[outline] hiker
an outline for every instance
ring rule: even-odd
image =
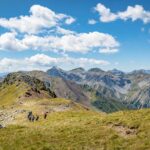
[[[46,119],[48,114],[48,112],[45,112],[44,115],[44,119]]]
[[[32,111],[28,112],[28,119],[29,117],[30,116],[32,115]]]
[[[31,120],[32,111],[30,111],[29,113],[28,111],[28,116],[27,117],[30,122]]]
[[[39,115],[36,115],[36,116],[35,120],[38,121],[39,119]]]
[[[31,120],[33,123],[35,119],[34,115],[31,115]]]
[[[27,119],[28,117],[28,120],[33,122],[35,119],[34,115],[33,114],[31,110],[28,114]]]

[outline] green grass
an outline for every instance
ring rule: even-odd
[[[56,112],[49,114],[48,119],[46,120],[42,119],[38,122],[30,123],[26,120],[21,124],[11,125],[4,129],[0,129],[0,143],[1,149],[8,150],[11,148],[11,150],[25,150],[23,149],[32,150],[65,150],[69,149],[72,150],[80,150],[84,149],[91,150],[91,149],[96,150],[104,149],[105,150],[146,150],[150,149],[150,145],[149,141],[150,137],[150,110],[148,109],[136,111],[129,111],[119,112],[107,115],[85,110],[80,108],[75,110],[73,109],[68,111],[62,112]],[[134,128],[137,130],[137,134],[132,137],[125,137],[123,136],[110,126],[110,124],[118,124],[125,127],[130,128]]]
[[[16,84],[9,85],[5,85],[5,84],[1,87],[0,88],[0,106],[6,106],[14,104],[18,99],[20,95],[21,96],[28,90],[28,86],[24,83],[21,84],[17,86],[17,82]]]
[[[32,110],[34,114],[40,112],[40,121],[31,123],[26,119],[27,112],[18,114],[15,118],[15,120],[9,125],[6,128],[0,129],[0,150],[150,150],[150,109],[121,111],[119,112],[108,114],[97,112],[83,108],[82,106],[71,101],[59,98],[52,99],[40,98],[22,100],[21,103],[16,103],[18,99],[17,98],[23,94],[27,89],[26,85],[10,85],[6,87],[8,88],[1,87],[0,98],[0,106],[8,106],[4,108],[0,107],[0,110],[6,111],[19,110]],[[44,121],[42,112],[52,109],[57,108],[62,108],[67,106],[71,109],[63,110],[58,112],[54,111],[48,114],[48,118]],[[131,129],[137,131],[132,135],[127,135],[121,134],[125,131]]]
[[[109,100],[103,99],[99,97],[98,99],[92,102],[92,105],[99,109],[100,110],[104,112],[109,113],[115,112],[121,110],[125,110],[126,109],[125,105],[122,104],[122,103],[115,100]]]
[[[97,96],[95,91],[92,91],[92,89],[88,89],[88,85],[87,87],[87,89],[86,86],[84,87],[86,91],[90,92],[91,97],[90,101],[91,99],[91,105],[94,106],[95,109],[108,113],[110,113],[118,111],[127,109],[125,105],[118,101],[113,99],[108,99],[100,97],[102,96]]]

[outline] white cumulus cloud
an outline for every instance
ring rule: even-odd
[[[100,19],[99,17],[100,21],[104,22],[108,22],[113,21],[117,19],[117,15],[113,13],[112,14],[110,9],[105,7],[103,4],[100,3],[99,2],[95,8],[95,9],[100,15]]]
[[[65,69],[71,69],[75,67],[83,67],[88,68],[98,66],[96,67],[106,66],[104,65],[109,65],[109,62],[107,61],[94,59],[82,58],[63,57],[57,57],[59,58],[53,57],[51,57],[47,55],[43,54],[36,54],[36,55],[19,60],[21,59],[17,59],[7,58],[0,59],[0,72],[5,72],[22,71],[38,70],[42,70],[44,71],[48,69],[53,66],[57,66],[62,67]]]
[[[149,23],[150,21],[150,11],[148,11],[144,10],[143,6],[139,5],[132,6],[128,6],[126,10],[124,11],[120,11],[115,13],[111,12],[111,10],[110,9],[105,7],[103,4],[100,3],[99,2],[95,8],[95,10],[99,13],[100,17],[101,18],[99,18],[101,22],[109,22],[114,21],[118,19],[125,20],[131,19],[132,21],[141,20],[145,23]]]
[[[69,25],[76,21],[76,19],[70,16],[71,17],[68,17],[65,21],[65,23]]]
[[[0,18],[0,27],[9,29],[9,31],[4,33],[0,35],[0,50],[5,50],[22,51],[26,50],[49,51],[55,52],[63,54],[70,52],[83,53],[94,52],[92,51],[103,53],[114,53],[118,51],[120,45],[116,38],[109,34],[95,31],[96,32],[82,33],[78,33],[62,27],[61,26],[72,24],[76,20],[73,17],[65,14],[57,13],[46,7],[39,5],[33,5],[30,9],[30,14],[28,15],[11,18],[8,19],[4,18]],[[92,24],[96,23],[95,20],[90,20],[89,23]],[[104,11],[110,15],[109,9]]]
[[[9,50],[20,51],[25,50],[29,47],[27,46],[25,44],[24,45],[22,41],[16,38],[17,33],[13,32],[7,32],[1,35],[0,36],[0,50]]]
[[[88,24],[93,25],[97,23],[97,21],[93,19],[89,19],[91,20],[88,20]]]
[[[101,48],[99,52],[102,53],[109,54],[118,52],[118,49],[114,48],[115,49],[106,48],[102,48],[102,50]]]
[[[94,50],[92,49],[99,49],[97,50],[104,49],[102,50],[107,49],[106,53],[110,53],[117,52],[113,50],[116,49],[118,49],[119,45],[119,42],[112,36],[108,34],[104,33],[97,32],[81,33],[75,33],[68,30],[62,30],[60,27],[59,31],[62,33],[66,33],[65,34],[61,36],[47,35],[43,36],[33,35],[25,35],[22,39],[18,39],[16,33],[6,33],[1,35],[0,38],[0,49],[13,50],[21,51],[24,50],[43,50],[57,52],[73,52],[86,53],[92,51]],[[109,52],[108,50],[109,48]]]
[[[32,34],[36,34],[38,33],[43,29],[49,29],[49,28],[57,26],[60,22],[65,22],[63,23],[69,24],[73,23],[75,20],[74,18],[65,14],[57,13],[56,13],[50,9],[46,7],[44,7],[40,5],[33,5],[30,9],[30,15],[26,16],[21,16],[7,19],[5,18],[0,18],[0,26],[11,30],[15,30],[24,33]]]

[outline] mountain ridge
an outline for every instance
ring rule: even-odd
[[[80,85],[84,86],[85,84],[86,88],[88,86],[92,89],[96,91],[101,97],[102,98],[109,100],[109,99],[113,99],[124,104],[130,108],[138,109],[139,108],[146,108],[150,106],[150,97],[149,93],[150,89],[149,90],[150,85],[149,80],[150,80],[150,76],[147,72],[142,70],[130,72],[131,73],[125,73],[121,71],[116,69],[109,71],[105,71],[98,68],[92,68],[88,70],[84,70],[82,73],[78,72],[65,71],[61,69],[60,73],[59,70],[55,70],[54,72],[52,68],[47,71],[48,75],[52,75],[56,77],[59,77],[64,79],[73,81]],[[145,91],[147,93],[145,97],[144,95]],[[56,74],[55,75],[55,71],[58,73]],[[53,72],[53,74],[50,73]]]
[[[86,70],[83,68],[77,68],[67,71],[57,67],[53,67],[45,72],[36,70],[34,71],[25,71],[21,72],[11,73],[6,76],[1,83],[6,82],[6,80],[10,76],[21,74],[22,78],[26,81],[27,76],[32,79],[38,80],[42,83],[44,87],[50,91],[58,97],[61,98],[71,99],[72,101],[77,102],[88,107],[100,110],[106,112],[110,112],[127,109],[131,109],[150,108],[150,75],[146,72],[140,71],[125,73],[121,71],[116,69],[107,71],[102,70],[98,68],[93,68]]]

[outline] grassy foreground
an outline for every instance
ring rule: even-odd
[[[0,150],[150,150],[150,141],[149,143],[150,136],[150,109],[141,110],[135,111],[126,111],[109,114],[108,115],[94,112],[90,110],[83,109],[77,106],[68,110],[60,112],[53,112],[49,114],[47,119],[45,120],[42,118],[37,122],[32,123],[22,116],[18,116],[17,121],[12,125],[7,126],[6,128],[0,129]]]

